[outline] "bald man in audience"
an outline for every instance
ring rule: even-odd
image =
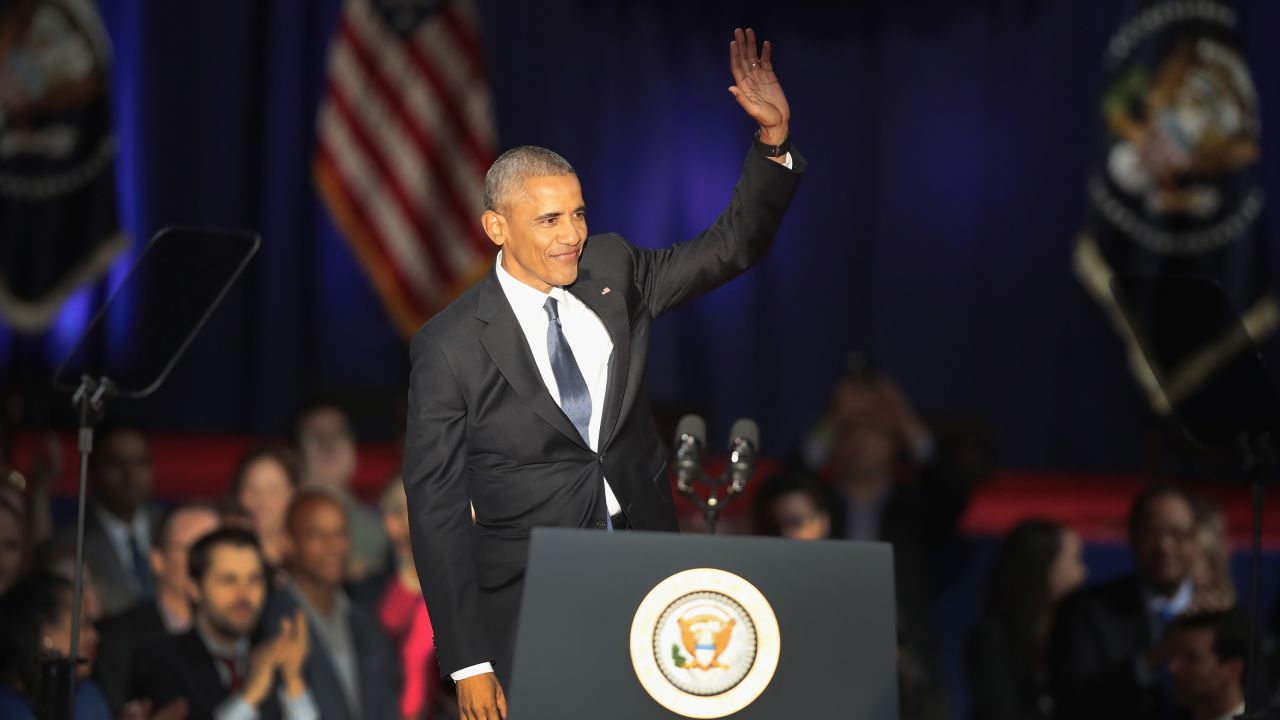
[[[351,552],[350,525],[346,507],[341,497],[329,490],[316,488],[299,493],[291,504],[286,519],[287,538],[286,563],[290,579],[286,587],[272,594],[263,618],[263,629],[269,634],[276,632],[276,623],[302,609],[308,620],[311,650],[304,667],[304,676],[324,720],[375,720],[398,717],[398,670],[391,645],[373,618],[352,602],[342,586]]]
[[[168,635],[184,633],[191,628],[192,615],[188,551],[197,540],[220,526],[220,517],[215,507],[207,503],[190,503],[177,506],[164,515],[157,526],[149,558],[150,566],[156,579],[156,598],[140,601],[125,612],[104,618],[96,624],[101,639],[97,661],[94,666],[95,677],[112,711],[118,713],[125,703],[137,695],[139,683],[133,676],[135,651],[144,644]]]

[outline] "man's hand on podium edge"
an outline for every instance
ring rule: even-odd
[[[504,693],[494,673],[482,673],[456,682],[458,704],[462,720],[505,720],[507,713],[507,706]]]

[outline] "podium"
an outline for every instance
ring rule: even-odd
[[[512,720],[594,717],[627,720],[731,717],[735,718],[836,717],[869,720],[897,720],[898,702],[892,551],[888,544],[844,541],[799,542],[774,538],[712,536],[535,528],[523,596],[509,699]]]

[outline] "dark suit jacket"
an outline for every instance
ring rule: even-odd
[[[230,694],[228,687],[224,685],[214,659],[195,630],[185,633],[166,637],[143,646],[136,655],[143,684],[143,696],[152,700],[154,708],[161,708],[177,697],[184,697],[189,705],[189,720],[212,720],[212,713]],[[277,720],[283,718],[283,711],[278,701],[278,685],[267,697],[259,708],[259,717],[263,720]]]
[[[361,698],[362,717],[366,720],[399,717],[397,677],[399,672],[392,645],[372,618],[353,603],[348,616],[356,656]],[[322,720],[348,720],[352,717],[347,699],[325,642],[313,624],[309,629],[310,647],[304,667],[304,678]],[[281,619],[294,615],[300,606],[288,590],[278,590],[269,597],[260,625],[264,636],[270,637],[278,633]]]
[[[128,610],[139,600],[135,577],[131,569],[127,568],[118,556],[106,530],[99,520],[95,507],[91,505],[85,514],[84,555],[85,563],[92,573],[103,604],[103,615],[114,615]],[[61,528],[56,539],[58,544],[74,548],[75,542],[74,522],[70,528]],[[153,529],[161,512],[158,507],[146,506],[143,511],[147,513]]]
[[[104,618],[95,623],[100,639],[93,669],[94,678],[107,701],[112,712],[117,714],[125,703],[136,697],[140,689],[136,682],[134,655],[141,646],[165,639],[168,633],[158,607],[154,601],[149,600],[138,603],[125,612]]]
[[[662,441],[648,404],[645,374],[651,320],[671,307],[695,299],[745,271],[767,251],[806,164],[793,149],[793,171],[750,151],[729,205],[712,226],[689,241],[661,250],[639,249],[616,234],[588,237],[579,265],[578,280],[567,288],[601,319],[613,342],[598,448],[593,453],[547,390],[494,270],[424,326],[413,340],[404,470],[415,556],[434,629],[443,673],[492,660],[501,680],[509,677],[520,591],[531,530],[537,526],[605,528],[606,511],[601,477],[606,477],[634,530],[677,530]],[[467,504],[473,503],[477,519],[473,526]]]
[[[1059,607],[1051,638],[1050,651],[1050,670],[1056,705],[1056,716],[1062,718],[1154,718],[1172,706],[1172,701],[1157,682],[1145,687],[1139,683],[1135,667],[1135,656],[1152,645],[1153,640],[1144,609],[1142,596],[1136,576],[1130,575],[1104,584],[1089,586],[1068,596]]]

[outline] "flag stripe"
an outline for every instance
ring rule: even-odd
[[[386,245],[376,236],[373,224],[365,212],[364,205],[353,197],[349,188],[342,180],[344,174],[332,156],[329,147],[323,143],[318,146],[316,163],[322,191],[332,207],[337,206],[335,214],[349,242],[357,246],[357,250],[370,268],[381,282],[377,283],[384,301],[392,306],[393,314],[405,313],[420,314],[424,305],[401,271],[402,264],[389,256]]]
[[[416,298],[424,303],[430,300],[433,291],[435,263],[430,253],[430,244],[423,245],[414,241],[416,229],[395,202],[381,188],[393,188],[395,183],[386,183],[377,173],[365,143],[361,141],[358,131],[342,117],[340,110],[344,105],[340,96],[334,95],[334,101],[321,118],[330,140],[326,147],[341,172],[347,193],[361,205],[368,232],[383,244],[387,253],[398,261],[399,270],[411,284]]]
[[[459,189],[447,173],[445,164],[456,160],[444,160],[440,149],[428,133],[432,129],[415,123],[405,122],[405,128],[417,147],[422,157],[422,163],[430,173],[438,188],[444,208],[451,211],[456,218],[464,222],[472,216],[467,209],[467,204],[459,195]],[[402,96],[387,81],[380,71],[377,64],[369,54],[367,48],[356,33],[346,33],[343,37],[347,40],[355,58],[367,75],[367,79],[378,89],[384,98],[398,98]],[[402,115],[401,120],[405,121],[408,117]]]
[[[392,171],[388,160],[373,138],[368,127],[358,117],[349,100],[336,84],[331,82],[329,92],[332,105],[344,121],[351,138],[385,185],[384,189],[392,195],[399,210],[411,226],[413,234],[406,232],[394,234],[390,237],[425,237],[428,233],[428,226],[423,214],[423,208],[415,204],[407,195],[404,188]],[[437,244],[430,242],[420,244],[446,281],[452,280],[452,276]]]

